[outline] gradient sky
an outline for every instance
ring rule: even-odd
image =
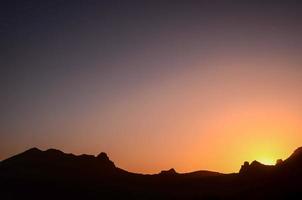
[[[1,3],[0,18],[0,160],[35,146],[42,149],[56,148],[77,154],[96,154],[105,150],[117,166],[133,172],[154,173],[173,167],[178,171],[183,172],[205,169],[223,172],[237,172],[244,161],[258,160],[267,164],[274,163],[276,159],[288,157],[296,147],[302,146],[302,4],[297,1],[254,1],[250,3],[243,1],[76,1],[59,0],[42,1],[9,1]]]

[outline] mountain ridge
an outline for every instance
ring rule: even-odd
[[[302,191],[299,186],[302,179],[302,152],[300,147],[288,158],[283,161],[279,160],[277,164],[272,166],[262,164],[256,160],[251,163],[245,162],[238,173],[229,174],[225,174],[203,170],[185,173],[179,173],[173,168],[168,170],[164,170],[156,174],[142,174],[129,172],[118,167],[110,159],[106,153],[102,152],[96,156],[83,154],[81,155],[68,154],[56,149],[50,149],[43,151],[37,148],[31,148],[21,153],[4,160],[0,162],[0,191],[6,199],[19,199],[24,197],[32,199],[53,199],[126,199],[160,199],[253,199],[292,199],[297,196],[302,198]]]
[[[45,156],[55,158],[69,158],[87,160],[101,161],[105,164],[111,165],[111,168],[116,167],[113,161],[111,161],[106,152],[100,152],[97,156],[93,155],[85,154],[76,155],[71,153],[65,153],[59,149],[50,148],[44,151],[36,147],[33,147],[23,152],[3,160],[0,163],[5,163],[12,160],[23,157],[21,159],[28,158],[26,159],[38,158],[35,156]],[[246,161],[244,163],[238,173],[244,173],[247,169],[266,168],[270,168],[274,167],[278,165],[283,165],[288,162],[290,162],[295,159],[302,159],[302,147],[299,147],[284,161],[280,159],[276,161],[275,165],[266,165],[256,160],[255,160],[250,163]],[[207,172],[215,174],[224,174],[222,173],[213,171],[205,170],[198,170],[190,172],[178,173],[173,167],[168,170],[161,170],[158,174],[166,175],[189,174],[208,173]],[[134,172],[130,172],[128,173],[142,174]],[[155,174],[147,174],[150,175],[157,175]],[[277,161],[281,162],[279,163]],[[126,171],[128,170],[123,170]]]

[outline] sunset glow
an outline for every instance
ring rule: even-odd
[[[282,4],[271,7],[259,4],[230,6],[192,3],[185,5],[178,3],[172,5],[152,3],[134,6],[122,3],[118,6],[107,3],[65,5],[55,4],[50,1],[49,5],[35,10],[27,10],[33,6],[25,4],[18,19],[7,20],[7,30],[3,31],[7,40],[2,51],[5,57],[1,75],[0,160],[35,146],[42,149],[55,148],[78,154],[96,154],[105,151],[117,166],[129,171],[143,173],[157,173],[164,169],[174,168],[181,173],[203,169],[227,173],[238,172],[243,162],[256,160],[267,165],[274,165],[277,159],[286,159],[297,147],[302,146],[302,35],[301,21],[297,20],[301,14],[300,10],[286,9]],[[56,17],[47,14],[55,11]],[[12,20],[17,24],[9,25]]]

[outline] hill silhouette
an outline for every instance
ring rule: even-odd
[[[157,174],[147,175],[132,173],[119,168],[110,160],[106,153],[102,152],[97,156],[83,154],[78,156],[71,154],[67,154],[59,150],[53,149],[42,151],[36,148],[33,148],[0,162],[0,179],[1,199],[302,199],[301,179],[302,177],[302,148],[298,148],[289,158],[283,161],[279,160],[277,164],[273,166],[264,165],[259,162],[255,161],[251,163],[245,162],[238,173],[230,174],[223,174],[215,172],[205,171],[199,171],[188,173],[179,173],[174,169],[164,170]]]

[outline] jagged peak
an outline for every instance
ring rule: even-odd
[[[160,173],[160,174],[165,175],[173,175],[178,174],[174,168],[172,168],[168,170],[162,170]]]
[[[300,148],[297,148],[291,156],[300,156],[301,155],[302,157],[302,147],[298,147]]]
[[[27,150],[22,153],[18,154],[21,155],[30,156],[37,155],[43,153],[43,151],[35,147],[34,147],[32,148],[31,148]],[[18,156],[17,154],[16,156]],[[15,157],[14,155],[13,157]]]
[[[31,148],[25,151],[24,153],[27,152],[41,152],[43,151],[37,148],[38,147],[34,147],[32,148]]]
[[[108,156],[105,152],[101,152],[101,153],[97,155],[97,158],[104,160],[108,160],[109,161],[110,160]]]
[[[102,162],[107,163],[108,166],[115,167],[115,166],[114,162],[110,160],[108,156],[105,152],[101,152],[101,153],[97,155],[96,159],[97,159]]]
[[[252,166],[263,166],[264,164],[256,160],[252,161],[253,162],[249,165]]]
[[[301,162],[302,160],[302,147],[300,147],[296,149],[284,162],[286,163],[290,162],[294,162],[298,161]]]

